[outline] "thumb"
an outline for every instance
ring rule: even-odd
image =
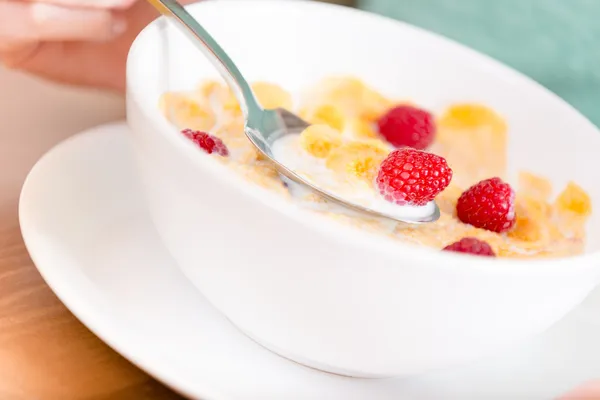
[[[600,399],[600,381],[593,381],[587,383],[564,395],[556,400],[596,400]]]
[[[2,54],[2,61],[9,67],[22,70],[45,78],[63,83],[104,88],[123,91],[125,87],[125,68],[128,51],[131,44],[139,32],[158,15],[146,2],[139,2],[126,11],[114,12],[114,18],[126,21],[126,30],[115,39],[103,42],[95,41],[45,41],[38,44],[23,46]]]

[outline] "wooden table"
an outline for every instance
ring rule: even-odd
[[[54,87],[14,73],[5,71],[0,68],[0,400],[168,400],[183,399],[138,369],[108,347],[79,322],[62,304],[43,281],[26,252],[19,229],[17,217],[17,205],[20,188],[29,169],[42,154],[57,142],[85,128],[122,117],[124,112],[122,99],[101,94]]]

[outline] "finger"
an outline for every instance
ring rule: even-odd
[[[0,41],[0,65],[11,67],[13,65],[18,64],[22,60],[28,58],[29,55],[35,52],[40,43],[38,42],[28,42],[8,43]]]
[[[157,17],[157,11],[145,1],[140,1],[124,13],[117,13],[127,17],[128,24],[126,32],[119,36],[117,40],[101,42],[80,41],[76,42],[43,42],[38,45],[22,46],[16,51],[4,53],[4,62],[10,67],[28,72],[55,81],[71,84],[89,86],[115,90],[122,93],[125,88],[125,67],[127,55],[132,42],[141,30]],[[183,0],[181,4],[188,4],[197,0]]]
[[[600,399],[600,381],[593,381],[587,383],[564,395],[557,400],[596,400]]]
[[[42,41],[106,40],[122,34],[126,29],[126,23],[124,19],[115,16],[111,11],[71,8],[42,3],[8,2],[0,1],[0,41],[6,46],[10,46],[16,43]]]
[[[28,72],[51,80],[68,84],[103,88],[116,90],[122,92],[125,85],[125,65],[128,46],[114,48],[101,44],[94,44],[78,42],[67,43],[63,42],[43,42],[33,48],[23,49],[19,52],[11,52],[6,62],[6,66]]]
[[[82,8],[99,9],[105,9],[109,8],[113,9],[124,9],[128,8],[138,0],[20,0],[27,2],[33,2],[46,3],[63,6],[70,7]]]

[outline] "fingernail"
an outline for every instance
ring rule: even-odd
[[[71,40],[97,39],[102,40],[113,35],[113,31],[124,30],[123,23],[115,23],[110,11],[103,10],[81,9],[76,9],[41,3],[33,3],[31,6],[31,16],[33,24],[33,28],[40,39],[47,40],[58,39]]]
[[[38,24],[42,26],[48,22],[61,21],[75,21],[91,19],[95,16],[96,11],[81,9],[74,9],[51,4],[39,3],[35,3],[31,5],[31,15],[33,20]]]
[[[106,11],[97,11],[86,9],[76,9],[65,7],[57,6],[53,4],[37,3],[31,4],[31,17],[37,28],[43,31],[47,30],[50,31],[56,30],[63,31],[68,31],[73,28],[72,24],[76,24],[78,28],[86,26],[90,27],[89,25],[109,16]]]
[[[95,1],[94,6],[101,7],[115,8],[122,9],[130,7],[135,1],[136,0],[99,0]]]

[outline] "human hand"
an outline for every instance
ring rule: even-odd
[[[112,89],[124,92],[125,84],[125,68],[127,53],[132,42],[139,32],[158,15],[152,7],[144,1],[130,0],[0,0],[0,62],[9,67],[32,73],[53,80],[70,84]],[[187,0],[182,3],[190,3],[195,0]]]
[[[600,400],[600,380],[598,381],[592,381],[580,386],[574,390],[560,397],[558,400]]]

